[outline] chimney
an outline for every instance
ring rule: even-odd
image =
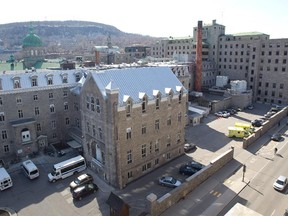
[[[195,83],[195,91],[197,91],[201,92],[202,86],[202,21],[198,21],[197,35],[196,52],[196,66]]]
[[[95,52],[96,65],[100,65],[100,53],[97,49]]]

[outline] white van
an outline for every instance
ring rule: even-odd
[[[13,186],[12,180],[10,176],[6,170],[5,168],[1,167],[0,168],[0,189],[1,191]]]
[[[33,179],[39,177],[39,171],[35,164],[30,160],[27,160],[22,163],[22,168],[25,174],[29,179]]]

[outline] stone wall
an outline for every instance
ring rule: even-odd
[[[288,107],[285,107],[274,115],[259,128],[252,134],[248,137],[244,138],[243,141],[242,148],[246,149],[246,148],[252,144],[259,138],[269,130],[280,122],[288,115]],[[282,123],[283,125],[283,122]],[[286,122],[285,123],[286,125]]]
[[[233,147],[210,162],[211,163],[195,174],[187,178],[183,184],[158,199],[156,195],[152,193],[147,196],[147,212],[153,216],[157,216],[164,212],[167,209],[176,203],[180,200],[185,198],[187,194],[191,192],[202,183],[219,170],[229,162],[233,159],[234,151]]]

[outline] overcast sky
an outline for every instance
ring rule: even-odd
[[[126,32],[161,37],[167,37],[172,36],[177,37],[193,35],[193,27],[197,26],[197,21],[202,20],[204,24],[210,24],[215,19],[218,23],[226,26],[226,34],[256,31],[265,33],[270,35],[270,38],[288,38],[288,0],[187,0],[145,0],[141,1],[135,0],[85,0],[75,1],[53,0],[46,1],[40,0],[16,0],[12,1],[4,0],[0,2],[0,24],[28,21],[77,20],[97,22],[114,26],[120,30]]]

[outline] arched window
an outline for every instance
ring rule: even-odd
[[[142,113],[145,113],[147,108],[148,99],[147,96],[144,96],[142,100]]]
[[[132,101],[130,100],[129,99],[126,103],[126,117],[130,117],[131,115],[132,105]]]
[[[31,140],[30,133],[30,131],[26,128],[21,131],[22,142],[26,142]]]

